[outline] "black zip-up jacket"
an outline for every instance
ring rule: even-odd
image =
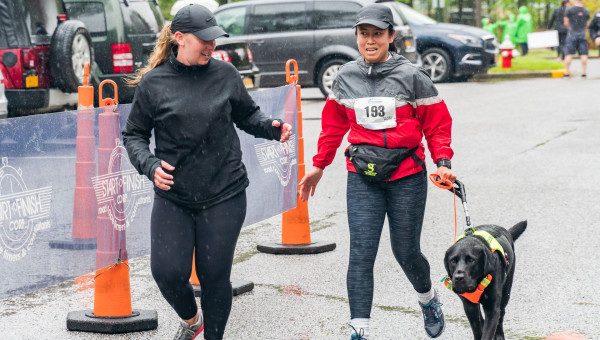
[[[592,39],[593,40],[600,36],[600,11],[598,11],[592,20],[589,25],[589,32]]]
[[[147,73],[137,87],[130,115],[123,131],[123,140],[131,162],[138,171],[153,181],[154,172],[162,159],[176,168],[172,173],[174,183],[167,192],[155,187],[155,192],[159,195],[189,208],[206,208],[232,197],[245,189],[249,184],[238,137],[234,125],[254,136],[274,140],[280,139],[281,130],[271,126],[273,119],[269,119],[259,108],[249,95],[235,67],[224,61],[211,59],[207,65],[187,66],[177,61],[174,48],[169,60]],[[149,148],[149,140],[153,129],[156,146],[153,154]]]
[[[568,30],[564,25],[564,18],[567,6],[560,6],[559,8],[555,9],[550,20],[548,25],[548,29],[556,29],[559,33],[563,33],[566,34]]]

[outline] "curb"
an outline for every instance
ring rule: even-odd
[[[599,49],[598,55],[594,55],[588,54],[588,59],[600,59],[600,51]],[[551,60],[555,60],[558,58],[555,56],[551,57],[545,57],[545,59]],[[577,53],[577,55],[573,55],[573,60],[577,60],[581,58],[580,57]]]
[[[534,78],[561,78],[565,73],[565,69],[560,69],[558,70],[528,72],[501,73],[494,73],[478,74],[473,76],[472,81],[479,81],[502,80],[527,79]]]

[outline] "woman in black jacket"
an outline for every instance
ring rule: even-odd
[[[130,83],[137,86],[131,112],[123,133],[124,143],[132,163],[139,172],[146,175],[155,184],[155,196],[151,220],[151,268],[153,276],[162,294],[183,321],[174,339],[193,339],[204,331],[204,339],[222,339],[231,307],[232,295],[230,276],[235,247],[246,214],[246,200],[245,189],[249,183],[244,165],[239,140],[233,124],[254,136],[284,142],[291,136],[291,126],[278,120],[268,119],[251,98],[245,88],[237,70],[229,63],[211,58],[216,38],[227,35],[219,26],[209,10],[199,5],[189,5],[180,10],[171,23],[162,29],[148,66],[140,71]],[[201,306],[203,313],[199,314],[189,279],[192,266],[192,254],[195,250],[196,268],[201,285]],[[154,130],[156,146],[153,154],[149,148],[149,139]]]

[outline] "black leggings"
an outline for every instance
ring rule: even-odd
[[[350,254],[347,281],[351,318],[369,318],[373,299],[374,283],[373,270],[384,222],[385,216],[388,215],[392,252],[415,290],[419,293],[425,293],[431,290],[430,269],[428,261],[421,252],[420,239],[427,193],[426,171],[422,172],[393,181],[382,183],[372,183],[365,180],[362,175],[352,172],[348,172],[347,193],[347,205],[350,236]]]
[[[196,267],[201,287],[201,304],[205,325],[205,339],[222,339],[231,308],[232,300],[232,289],[230,277],[235,247],[246,213],[246,196],[245,191],[232,198],[206,209],[193,210],[183,207],[157,195],[155,197],[151,219],[151,268],[152,274],[163,296],[181,318],[185,320],[193,318],[198,311],[192,287],[189,281],[192,268],[192,253],[195,247]]]

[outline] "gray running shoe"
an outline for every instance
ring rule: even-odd
[[[189,325],[186,322],[182,321],[181,322],[177,332],[173,340],[192,340],[202,333],[204,329],[204,325],[202,316],[200,314],[198,320],[195,324]]]
[[[434,297],[431,301],[426,304],[419,303],[420,307],[421,306],[424,319],[424,327],[427,333],[431,338],[435,338],[439,337],[442,333],[445,326],[444,315],[441,308],[442,304],[440,303],[437,291],[434,291]]]

